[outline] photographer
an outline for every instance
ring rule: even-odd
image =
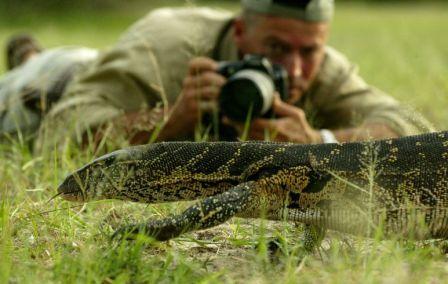
[[[220,98],[223,88],[230,80],[219,71],[221,62],[240,62],[245,55],[252,54],[263,56],[272,64],[280,66],[286,71],[288,90],[282,101],[276,89],[270,108],[271,116],[255,117],[250,123],[248,138],[305,143],[339,142],[409,135],[432,130],[426,121],[416,114],[407,110],[392,98],[369,86],[357,75],[356,69],[343,55],[326,45],[334,7],[333,0],[304,0],[300,1],[278,0],[242,0],[243,11],[237,18],[226,12],[203,8],[175,9],[162,9],[154,11],[131,27],[114,47],[105,53],[69,85],[62,98],[47,116],[40,135],[39,143],[55,144],[65,140],[67,136],[75,139],[80,143],[85,143],[86,137],[99,141],[104,138],[126,137],[131,144],[147,143],[155,133],[158,141],[192,139],[199,132],[201,136],[214,126],[203,125],[204,116],[213,117],[218,110],[218,123],[221,127],[234,129],[237,137],[244,132],[245,123],[234,119],[220,112]],[[90,130],[94,132],[92,136],[86,134]]]

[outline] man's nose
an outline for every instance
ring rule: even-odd
[[[293,82],[298,79],[302,76],[302,61],[300,56],[298,53],[294,52],[289,55],[285,63],[285,67],[287,71],[289,77],[292,82]]]

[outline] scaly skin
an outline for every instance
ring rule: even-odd
[[[208,228],[219,224],[234,216],[250,218],[264,217],[275,220],[286,220],[304,223],[311,229],[305,242],[315,241],[321,238],[327,228],[349,233],[370,236],[376,233],[378,225],[386,236],[394,235],[415,239],[448,238],[448,131],[396,139],[360,143],[305,145],[259,142],[212,143],[170,142],[134,147],[114,152],[96,160],[68,176],[58,189],[64,198],[74,201],[85,201],[101,199],[118,199],[149,203],[155,203],[199,199],[198,202],[179,215],[124,228],[117,233],[145,233],[159,240],[167,240],[189,231]]]

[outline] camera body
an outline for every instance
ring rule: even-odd
[[[245,121],[249,117],[251,119],[257,117],[268,117],[272,115],[272,107],[275,91],[278,92],[282,100],[286,100],[289,94],[288,77],[286,70],[280,65],[271,63],[266,57],[250,54],[244,57],[242,61],[226,62],[221,62],[218,68],[218,72],[228,79],[225,85],[222,87],[219,99],[219,104],[222,114],[236,121]]]

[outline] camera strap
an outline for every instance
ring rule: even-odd
[[[215,44],[212,53],[212,59],[220,61],[221,60],[229,60],[229,58],[221,58],[221,50],[223,43],[224,45],[224,40],[232,27],[235,19],[233,18],[229,20],[228,20],[221,29],[219,33]]]

